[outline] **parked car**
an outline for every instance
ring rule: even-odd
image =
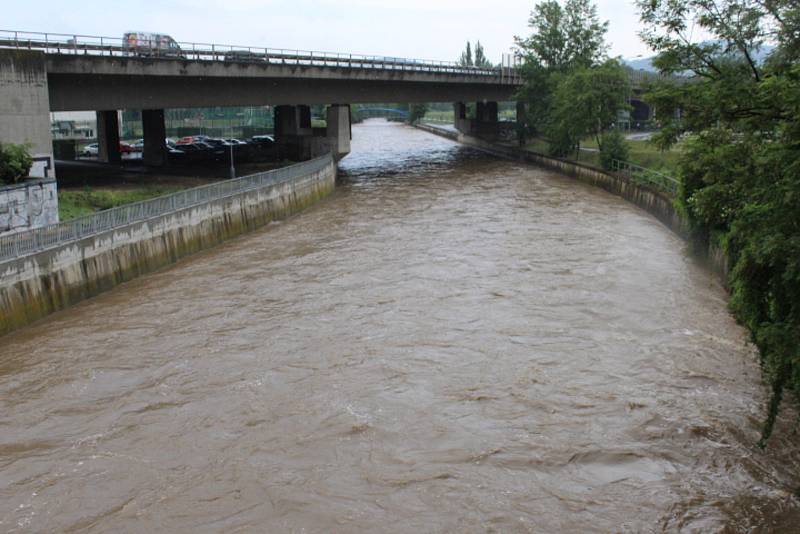
[[[238,139],[232,138],[228,138],[230,139],[225,139],[226,142],[232,145],[237,146],[244,146],[248,145],[248,143],[244,141]]]
[[[137,139],[131,146],[134,152],[142,152],[144,148],[144,140],[142,139]]]
[[[203,142],[208,139],[208,136],[202,135],[195,135],[191,136],[186,136],[180,139],[176,143],[176,145],[180,145],[193,144],[199,142]]]
[[[134,152],[133,146],[129,144],[124,142],[120,142],[119,145],[119,150],[121,154],[130,154],[130,153]]]
[[[123,47],[125,54],[130,55],[144,57],[184,57],[180,47],[174,39],[168,35],[162,34],[143,32],[126,32],[123,37]]]
[[[99,154],[99,143],[93,143],[84,147],[83,151],[82,151],[81,155],[85,157],[96,156]]]
[[[255,144],[262,144],[271,145],[275,143],[274,137],[270,135],[256,135],[251,138],[250,141]]]

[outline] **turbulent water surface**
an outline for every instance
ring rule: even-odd
[[[0,340],[0,532],[436,532],[795,531],[800,523],[800,438],[792,432],[795,414],[785,413],[766,453],[756,447],[766,396],[756,358],[744,332],[726,312],[726,295],[709,272],[692,260],[683,243],[649,215],[617,198],[543,170],[497,160],[405,126],[371,121],[354,129],[353,154],[341,163],[341,184],[332,196],[300,215],[192,257],[167,270],[133,282]]]

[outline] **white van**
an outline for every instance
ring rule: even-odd
[[[180,47],[176,41],[169,35],[143,32],[126,32],[123,37],[123,48],[128,55],[151,57],[183,57]]]

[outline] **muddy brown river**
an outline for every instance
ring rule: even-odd
[[[302,214],[194,256],[166,270],[125,285],[0,340],[0,532],[398,532],[797,532],[800,527],[800,437],[794,431],[797,414],[786,410],[765,453],[756,447],[767,393],[745,332],[726,312],[726,293],[679,239],[648,214],[607,193],[539,169],[490,157],[405,126],[372,120],[354,128],[353,153],[341,163],[341,184],[333,195]]]

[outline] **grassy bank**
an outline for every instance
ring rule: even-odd
[[[184,187],[176,186],[142,186],[123,189],[87,188],[80,190],[60,190],[58,194],[60,220],[64,221],[122,205],[145,200],[172,193],[184,189]]]
[[[677,176],[678,161],[682,150],[680,144],[668,151],[662,151],[647,140],[626,140],[629,151],[628,162],[672,176]],[[577,154],[571,154],[569,159],[600,168],[599,152],[595,151],[582,150]],[[534,139],[527,144],[527,148],[533,151],[545,154],[549,154],[549,146],[546,140],[540,139]],[[597,150],[597,144],[594,139],[586,139],[581,144],[582,148]]]

